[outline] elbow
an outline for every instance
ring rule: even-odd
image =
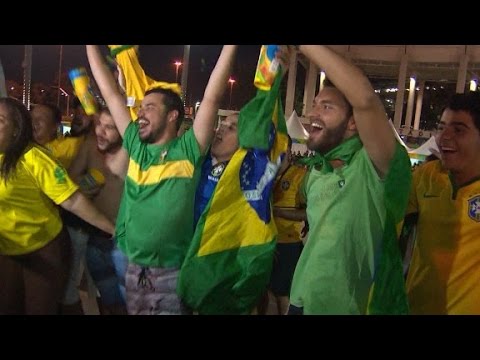
[[[374,93],[373,88],[372,91],[365,96],[360,99],[359,100],[359,101],[354,104],[352,104],[354,108],[361,111],[365,110],[369,110],[378,107],[383,107],[383,105],[379,97]]]

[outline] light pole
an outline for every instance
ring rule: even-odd
[[[175,82],[178,83],[178,78],[179,68],[182,64],[183,63],[179,61],[175,61],[174,65],[176,66],[176,73]]]
[[[32,51],[33,45],[25,45],[25,56],[23,64],[24,70],[23,93],[23,102],[29,111],[30,109],[30,101],[31,79],[32,56]]]
[[[182,99],[185,107],[186,104],[187,90],[187,88],[188,72],[189,68],[190,45],[184,45],[183,64],[182,74],[181,79]]]
[[[230,91],[229,104],[229,108],[227,109],[231,110],[232,96],[233,84],[237,81],[235,80],[231,77],[230,77],[228,81],[230,84]]]
[[[66,97],[67,101],[65,102],[67,103],[66,110],[66,116],[69,116],[69,95],[62,87],[58,87],[58,93]],[[52,86],[52,88],[57,88],[56,86]]]
[[[58,88],[61,89],[61,73],[62,69],[63,51],[63,45],[60,45],[59,61],[58,76]],[[60,96],[61,92],[59,90],[57,97],[57,106],[61,105],[60,104]]]

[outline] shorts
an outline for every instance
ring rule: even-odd
[[[127,269],[126,279],[127,297],[127,310],[129,315],[189,315],[193,313],[183,304],[176,291],[179,269],[171,268],[143,267],[135,264],[129,263]]]
[[[296,242],[294,243],[278,243],[276,249],[270,281],[269,288],[275,296],[289,296],[292,281],[295,269],[303,248],[303,242]]]

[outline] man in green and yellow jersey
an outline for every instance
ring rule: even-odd
[[[207,86],[202,103],[192,129],[177,138],[177,132],[185,114],[179,86],[175,84],[158,84],[147,90],[138,113],[138,120],[133,122],[113,76],[107,67],[97,46],[87,44],[87,54],[93,75],[113,117],[129,157],[129,162],[125,186],[117,220],[116,234],[119,248],[127,255],[129,262],[126,275],[127,307],[129,314],[182,314],[189,313],[180,300],[176,292],[176,286],[178,274],[193,236],[193,211],[195,190],[203,158],[211,142],[219,105],[227,86],[236,46],[225,45]]]

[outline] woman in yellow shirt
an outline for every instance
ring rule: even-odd
[[[43,149],[33,144],[32,123],[30,114],[22,103],[10,98],[0,98],[0,211],[2,218],[0,224],[0,314],[55,314],[67,280],[70,257],[70,242],[59,215],[56,204],[74,213],[93,225],[113,235],[114,226],[105,216],[96,209],[90,201],[81,194],[62,166]]]

